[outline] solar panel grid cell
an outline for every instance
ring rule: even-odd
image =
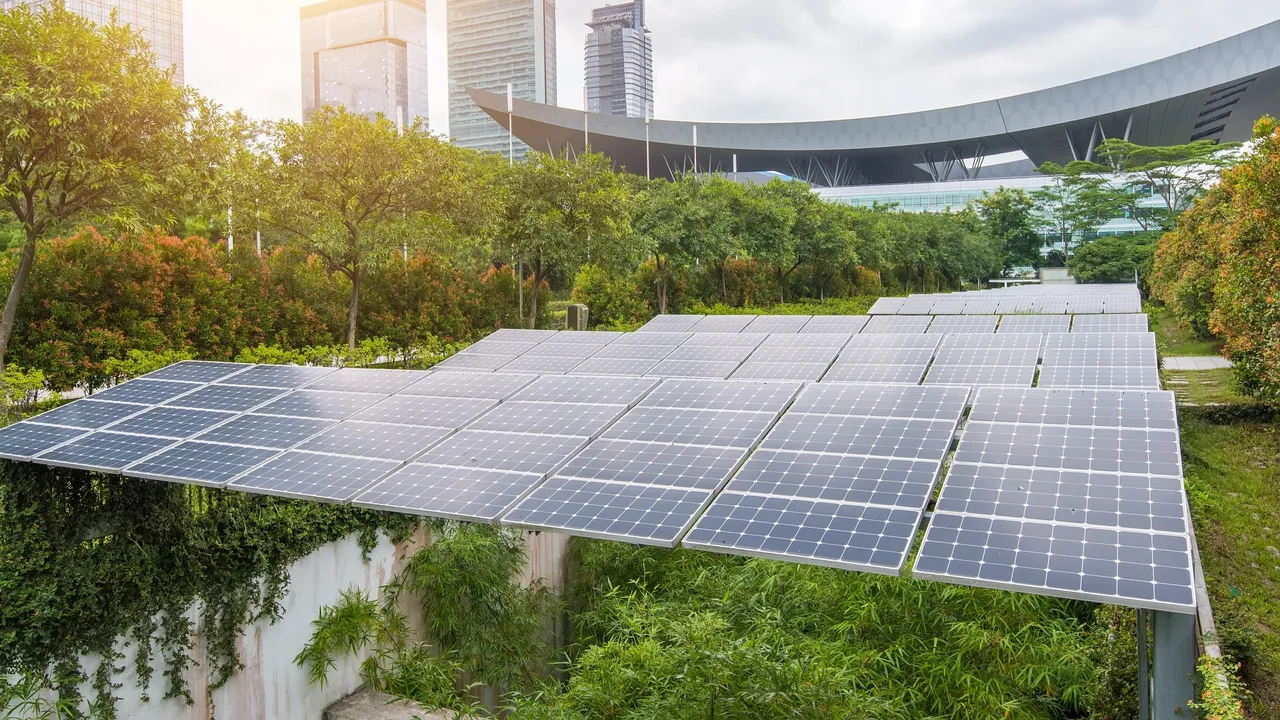
[[[356,368],[342,368],[306,386],[305,390],[317,390],[368,393],[387,395],[397,392],[429,375],[429,371],[372,369]]]
[[[805,363],[756,361],[752,360],[741,365],[729,378],[734,379],[797,381],[819,381],[829,368],[829,363]]]
[[[187,483],[220,488],[237,476],[278,454],[279,450],[192,441],[188,441],[176,445],[160,453],[130,465],[123,470],[124,474],[148,479]]]
[[[810,319],[810,315],[777,315],[773,316],[759,316],[744,329],[745,332],[794,334],[800,332]]]
[[[62,444],[86,435],[90,431],[83,429],[46,425],[28,422],[21,422],[16,424],[0,429],[0,457],[17,460],[28,460],[32,456],[51,449]]]
[[[1104,366],[1098,367],[1076,366],[1051,366],[1042,368],[1038,383],[1039,387],[1054,388],[1109,388],[1160,389],[1159,371],[1153,366]]]
[[[876,300],[868,311],[868,315],[889,314],[896,314],[902,305],[906,300],[906,298],[890,297],[881,297]]]
[[[291,450],[275,457],[240,476],[230,483],[229,488],[284,497],[335,502],[345,502],[376,480],[397,468],[400,463],[394,461]]]
[[[204,386],[199,383],[160,380],[139,379],[126,382],[94,394],[96,400],[151,405],[159,404],[176,397],[199,389]]]
[[[1001,317],[1000,324],[997,330],[997,334],[1017,333],[1031,333],[1068,332],[1072,322],[1072,317],[1065,315],[1060,316],[1054,315],[1009,315]]]
[[[995,333],[999,318],[993,315],[987,316],[974,316],[954,315],[950,316],[936,317],[926,332],[932,334],[970,333],[985,334]]]
[[[149,405],[98,401],[93,399],[81,399],[30,418],[27,422],[83,429],[97,429],[119,421],[148,409]]]
[[[436,372],[402,390],[398,395],[422,395],[446,398],[467,398],[501,400],[517,392],[538,378],[533,375],[522,375],[510,374],[478,376],[470,373],[456,372]]]
[[[182,361],[144,375],[142,379],[181,381],[203,383],[213,382],[254,367],[250,364],[203,361]]]
[[[933,317],[926,315],[883,315],[872,317],[860,334],[925,333]]]
[[[425,427],[435,427],[448,429],[459,428],[478,417],[496,405],[497,401],[485,398],[450,398],[415,395],[396,395],[387,398],[350,417],[355,420]]]
[[[818,315],[811,318],[801,330],[801,334],[820,333],[859,333],[868,321],[870,316],[855,315],[851,316],[826,316]]]
[[[587,356],[564,357],[530,356],[526,355],[516,358],[496,369],[500,373],[566,374],[582,362]]]
[[[594,357],[584,361],[573,369],[571,375],[595,375],[641,377],[653,369],[661,361],[657,359],[649,359],[606,357]]]
[[[247,411],[284,396],[289,391],[281,388],[271,388],[217,384],[206,386],[191,393],[174,398],[163,404],[168,406],[206,410],[218,410],[232,412],[242,412]]]
[[[495,522],[505,509],[535,486],[542,478],[541,474],[470,468],[452,467],[413,463],[403,467],[354,498],[351,503],[358,506],[476,522]]]
[[[220,380],[218,384],[228,384],[289,389],[295,389],[319,379],[335,371],[335,368],[283,365],[260,365]]]
[[[351,416],[388,397],[382,394],[322,391],[318,390],[298,390],[258,408],[255,412],[259,414],[335,420],[341,420]]]

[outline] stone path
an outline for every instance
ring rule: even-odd
[[[1205,357],[1165,357],[1163,363],[1164,370],[1189,371],[1223,369],[1232,367],[1232,363],[1228,360],[1214,356]]]

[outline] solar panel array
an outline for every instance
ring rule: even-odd
[[[1195,611],[1191,551],[1173,394],[1165,391],[1021,389],[987,389],[979,391],[915,564],[913,577],[1183,613]]]
[[[901,573],[959,428],[960,438],[915,564],[915,577],[1181,612],[1191,612],[1189,534],[1171,394],[1158,391],[1154,343],[1129,287],[1073,289],[1040,287],[879,300],[869,316],[659,316],[636,333],[500,330],[427,372],[183,362],[0,430],[0,457],[454,519],[489,522],[641,544],[690,547],[888,574]]]

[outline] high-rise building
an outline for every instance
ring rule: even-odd
[[[324,105],[340,105],[357,114],[372,118],[380,114],[399,124],[408,124],[418,117],[426,121],[428,114],[427,34],[425,0],[327,0],[301,8],[301,68],[303,117]]]
[[[182,0],[64,0],[66,8],[100,25],[110,24],[112,11],[116,11],[116,19],[119,24],[131,26],[143,36],[156,56],[157,64],[163,69],[174,68],[174,80],[181,84],[184,80],[183,27],[183,9]],[[0,10],[6,10],[22,5],[34,7],[49,7],[54,0],[0,0]]]
[[[587,91],[587,109],[591,112],[609,115],[633,117],[653,117],[653,67],[651,38],[645,24],[645,0],[635,0],[624,4],[610,5],[593,10],[591,21],[586,24],[592,30],[585,42],[584,80]]]
[[[508,155],[508,132],[475,104],[465,90],[469,87],[505,94],[510,83],[515,98],[553,105],[557,103],[555,0],[448,0],[449,112],[450,133],[458,146]],[[514,155],[518,160],[525,155],[528,147],[516,140]]]

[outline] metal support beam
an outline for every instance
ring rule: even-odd
[[[1194,615],[1159,611],[1153,611],[1153,626],[1154,657],[1153,688],[1154,720],[1184,720],[1193,716],[1188,704],[1196,698],[1193,680],[1196,670],[1197,650]]]
[[[1069,130],[1064,127],[1064,133],[1066,136],[1073,160],[1078,160],[1080,159],[1077,152]]]
[[[1096,122],[1092,128],[1089,141],[1085,156],[1085,160],[1091,162],[1093,158],[1093,153],[1096,146],[1097,138],[1100,123]]]
[[[1150,673],[1149,664],[1147,618],[1148,611],[1143,609],[1136,609],[1137,632],[1138,668],[1139,720],[1150,720]]]
[[[1129,115],[1124,134],[1124,141],[1129,141],[1130,136],[1133,125],[1134,114],[1131,112]]]

